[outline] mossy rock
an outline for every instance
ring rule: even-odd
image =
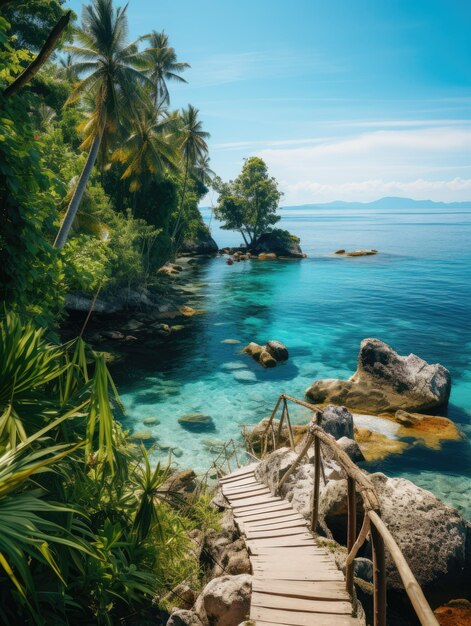
[[[178,419],[178,421],[182,427],[190,431],[197,432],[206,432],[215,430],[215,426],[213,420],[211,416],[200,413],[193,413],[184,415]]]

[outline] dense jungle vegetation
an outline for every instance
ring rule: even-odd
[[[127,28],[127,8],[119,8],[110,0],[96,0],[85,6],[80,20],[65,9],[63,0],[0,1],[0,297],[3,303],[0,315],[0,623],[5,624],[155,624],[166,593],[184,579],[197,589],[203,577],[187,531],[218,523],[203,491],[184,500],[165,486],[170,471],[167,459],[152,467],[147,450],[131,443],[115,418],[122,408],[103,355],[92,350],[80,338],[61,346],[54,331],[63,314],[64,296],[74,289],[92,295],[99,289],[116,291],[152,283],[155,270],[174,255],[183,240],[205,230],[197,207],[211,177],[205,133],[194,106],[178,112],[170,110],[170,82],[183,81],[187,63],[180,62],[165,33],[154,31],[129,43]]]

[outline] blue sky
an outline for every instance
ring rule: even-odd
[[[185,75],[190,84],[171,86],[172,107],[184,107],[190,102],[199,108],[204,125],[211,134],[210,151],[213,169],[224,179],[236,177],[245,157],[256,154],[264,158],[285,193],[284,204],[297,204],[338,199],[368,201],[388,194],[445,201],[471,200],[471,0],[179,0],[129,0],[128,13],[132,38],[152,30],[165,30],[180,59],[192,65]],[[80,14],[81,1],[69,0],[68,5]]]

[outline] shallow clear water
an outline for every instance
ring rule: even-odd
[[[206,470],[214,456],[207,440],[237,438],[242,423],[254,423],[269,414],[279,394],[283,392],[299,397],[316,378],[350,376],[355,369],[360,340],[369,336],[381,338],[402,354],[413,352],[432,363],[440,362],[452,372],[453,386],[448,414],[466,434],[471,435],[471,286],[471,210],[359,210],[284,209],[280,226],[300,236],[309,258],[301,261],[245,262],[228,266],[223,258],[213,259],[195,268],[195,280],[205,284],[192,303],[206,312],[192,319],[191,324],[171,345],[151,357],[130,360],[116,373],[127,410],[126,428],[151,431],[161,444],[179,448],[184,454],[175,461],[183,466]],[[404,476],[429,489],[471,517],[471,446],[469,440],[445,444],[440,452],[417,445],[369,468]],[[248,341],[263,343],[269,339],[281,340],[290,350],[289,362],[272,370],[264,370],[251,359],[238,353]],[[189,433],[177,423],[178,416],[194,412],[210,414],[216,429],[208,433]],[[378,248],[380,255],[357,258],[340,258],[331,254],[338,249]],[[238,234],[221,231],[212,219],[213,235],[220,246],[241,243]],[[144,426],[141,420],[155,416],[162,422],[156,426]],[[240,344],[221,343],[227,339],[239,340]],[[303,420],[302,411],[297,413],[297,419]]]

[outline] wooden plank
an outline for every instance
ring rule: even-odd
[[[235,478],[238,478],[247,474],[254,474],[254,471],[258,464],[259,463],[253,463],[242,467],[235,471],[220,478],[219,477],[219,482],[222,483],[229,481]]]
[[[313,545],[311,536],[306,534],[306,536],[298,536],[298,535],[290,537],[257,538],[257,539],[246,538],[246,543],[253,547],[263,548],[264,547],[269,547],[278,548],[288,546],[311,546]]]
[[[245,496],[242,498],[231,503],[232,509],[239,509],[244,508],[248,509],[254,506],[265,505],[273,504],[281,502],[281,498],[276,498],[269,494],[254,496]]]
[[[245,491],[245,490],[235,494],[231,493],[225,493],[223,492],[225,496],[231,503],[236,502],[240,500],[254,497],[261,495],[266,495],[270,494],[271,496],[269,489],[260,487],[256,490],[249,492]]]
[[[298,519],[303,520],[304,518],[296,513],[292,513],[292,509],[284,509],[277,512],[255,512],[249,515],[245,515],[245,519],[240,521],[245,524],[248,523],[259,523],[264,524],[274,522],[272,523],[281,522],[287,520]]]
[[[343,581],[343,574],[334,568],[325,568],[319,563],[316,567],[292,568],[288,570],[282,568],[281,566],[277,567],[268,567],[252,565],[253,575],[262,578],[280,580],[305,581],[309,581],[313,582],[318,581]]]
[[[226,481],[219,481],[220,487],[227,486],[233,486],[247,484],[259,484],[252,472],[251,474],[242,475],[242,476],[229,479]]]
[[[282,511],[278,514],[271,513],[268,517],[261,513],[256,513],[250,518],[243,523],[248,524],[255,526],[262,526],[281,523],[287,523],[293,521],[297,521],[307,523],[304,517],[297,513],[286,511]],[[256,518],[261,517],[261,520]]]
[[[279,580],[267,580],[254,576],[252,583],[252,591],[255,592],[269,593],[294,597],[323,600],[337,600],[350,601],[350,597],[346,590],[344,582],[336,581],[319,581],[311,582]]]
[[[337,614],[352,616],[352,605],[348,602],[337,600],[326,600],[308,599],[296,597],[290,597],[268,593],[253,592],[251,599],[251,607],[256,606],[279,609],[310,612],[315,613]]]
[[[257,482],[256,483],[234,487],[221,487],[224,494],[229,496],[236,495],[240,493],[251,493],[260,489],[269,489],[265,486]]]
[[[285,611],[281,609],[277,609],[255,606],[251,606],[250,619],[255,620],[258,625],[259,620],[273,624],[283,624],[289,626],[358,626],[358,621],[357,619],[347,615],[314,614],[300,611]]]
[[[261,523],[254,524],[246,522],[243,525],[247,532],[260,532],[268,530],[273,530],[297,528],[302,528],[307,531],[307,524],[301,520],[297,519],[293,520],[283,521],[278,521],[271,523]]]
[[[289,551],[290,559],[296,560],[300,556],[309,555],[311,554],[315,556],[325,556],[325,552],[316,547],[313,543],[310,543],[302,546],[290,546]],[[286,547],[275,547],[271,546],[273,547],[261,548],[258,549],[257,556],[273,556],[281,551],[283,553],[280,558],[286,559]]]
[[[234,510],[234,516],[239,517],[249,517],[254,514],[260,514],[269,512],[280,511],[292,511],[290,505],[282,501],[275,501],[247,507],[245,509],[241,508]]]
[[[327,555],[319,554],[310,554],[285,562],[289,554],[286,549],[283,557],[276,555],[253,555],[251,562],[254,567],[272,567],[274,570],[280,566],[285,567],[287,572],[294,568],[297,571],[315,568],[332,569],[338,571],[335,561],[331,560]]]
[[[309,539],[313,537],[308,533],[305,525],[299,525],[287,528],[262,530],[246,528],[245,533],[248,539],[261,539],[271,537],[276,537],[297,536],[302,535]]]

